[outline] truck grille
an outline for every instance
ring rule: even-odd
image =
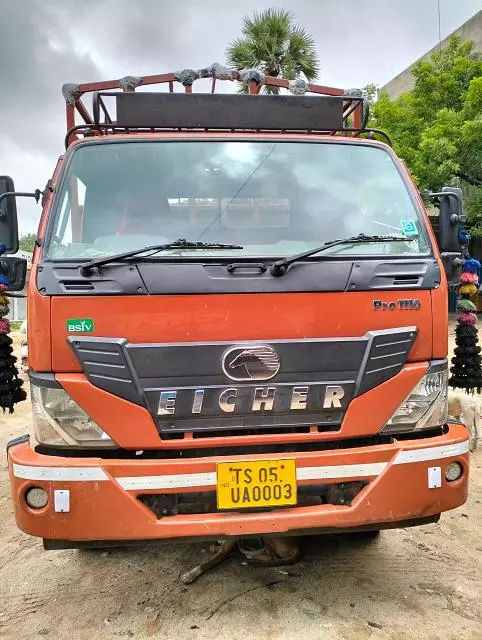
[[[216,493],[212,491],[205,492],[172,494],[144,494],[137,497],[146,506],[159,518],[175,515],[215,513],[219,512],[216,505]],[[325,504],[349,506],[359,493],[369,483],[365,480],[338,483],[298,486],[298,500],[297,507],[306,507],[319,506]],[[278,509],[287,507],[276,507]],[[247,509],[241,511],[246,513]],[[270,509],[261,509],[265,511]]]
[[[287,433],[314,433],[339,430],[351,399],[394,377],[402,368],[417,334],[415,326],[373,331],[356,338],[319,339],[237,342],[133,344],[121,338],[68,337],[70,344],[90,382],[101,389],[147,408],[155,420],[161,439],[182,439],[187,435],[196,438]]]
[[[240,429],[226,430],[224,429],[219,433],[207,430],[191,433],[160,433],[161,438],[167,440],[179,440],[187,437],[195,439],[211,438],[216,437],[244,436],[271,435],[274,433],[279,434],[302,434],[313,433],[332,432],[339,431],[341,425],[333,425],[324,427],[314,426],[293,427],[281,428],[283,427],[270,428],[248,429],[238,430]]]

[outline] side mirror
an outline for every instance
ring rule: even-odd
[[[438,195],[440,203],[439,232],[440,250],[443,252],[460,252],[460,246],[458,233],[460,225],[464,220],[463,209],[462,190],[454,187],[444,187],[440,195]]]
[[[447,278],[450,280],[455,277],[457,268],[463,262],[461,244],[459,238],[459,231],[461,223],[465,222],[465,217],[463,211],[463,204],[462,189],[455,187],[446,186],[439,192],[435,193],[427,191],[423,192],[422,196],[429,199],[438,199],[440,204],[439,223],[439,241],[441,256],[444,261]]]
[[[6,247],[6,253],[16,253],[19,248],[17,214],[15,197],[12,195],[15,191],[13,180],[7,176],[0,176],[0,240]]]
[[[6,249],[5,253],[15,253],[19,250],[18,229],[18,225],[16,205],[16,197],[32,197],[38,203],[43,192],[37,189],[33,192],[15,192],[14,183],[10,177],[6,176],[0,176],[0,242],[4,242]]]
[[[23,258],[14,256],[0,257],[0,274],[4,276],[9,281],[8,290],[11,291],[22,291],[24,288],[26,280],[27,268],[27,260]]]

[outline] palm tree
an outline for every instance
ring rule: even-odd
[[[238,70],[245,68],[256,68],[262,71],[266,76],[283,77],[291,80],[303,76],[308,81],[315,80],[319,72],[319,63],[316,52],[315,42],[305,29],[295,23],[295,14],[291,11],[280,9],[268,9],[254,14],[253,18],[244,17],[242,27],[242,37],[235,40],[230,44],[226,52],[228,64]],[[265,92],[279,93],[278,87],[264,87]],[[244,83],[239,91],[248,92],[247,87]]]

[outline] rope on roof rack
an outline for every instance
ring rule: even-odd
[[[142,84],[142,78],[135,76],[128,75],[119,79],[120,86],[124,92],[134,92],[136,88]]]
[[[260,70],[252,68],[246,68],[239,71],[239,80],[243,82],[254,82],[258,85],[263,84],[265,80],[265,76]]]
[[[362,98],[361,104],[362,106],[362,117],[361,128],[365,129],[367,127],[370,114],[370,102],[367,96],[366,92],[361,89],[355,88],[344,90],[343,95],[352,98]],[[354,104],[345,115],[346,117],[352,114],[354,110]],[[389,144],[391,145],[391,141]]]
[[[363,92],[361,89],[353,88],[354,89],[350,89],[344,90],[343,96],[357,97],[363,97]]]
[[[199,78],[214,78],[220,80],[232,80],[232,70],[225,66],[219,63],[215,62],[199,71]]]
[[[192,69],[187,68],[177,72],[176,71],[174,75],[176,80],[184,86],[192,86],[195,80],[200,77],[199,71]]]
[[[289,81],[289,89],[291,94],[296,95],[304,95],[308,88],[308,83],[302,78],[298,78]]]
[[[67,104],[73,107],[75,107],[77,100],[81,97],[82,93],[80,89],[80,85],[72,83],[67,83],[62,86],[62,94]]]

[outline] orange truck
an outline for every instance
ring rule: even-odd
[[[384,133],[367,127],[367,108],[362,93],[266,77],[256,71],[227,72],[216,64],[204,70],[64,86],[67,115],[66,149],[42,195],[42,211],[28,290],[29,375],[33,413],[33,432],[8,443],[8,465],[16,520],[21,531],[43,538],[45,549],[134,543],[140,541],[372,531],[436,522],[442,513],[462,505],[467,498],[469,437],[465,426],[447,416],[448,271],[458,254],[457,233],[462,214],[460,194],[450,187],[436,195],[441,203],[438,243],[418,191]],[[12,253],[18,238],[15,202],[17,194],[10,178],[2,178],[0,229]],[[20,259],[6,257],[3,263],[14,289],[21,289],[25,275]],[[214,92],[220,80],[245,81],[249,95]],[[212,78],[212,92],[192,92],[197,78]],[[135,90],[155,83],[166,91]],[[92,109],[86,107],[85,96],[92,93]]]

